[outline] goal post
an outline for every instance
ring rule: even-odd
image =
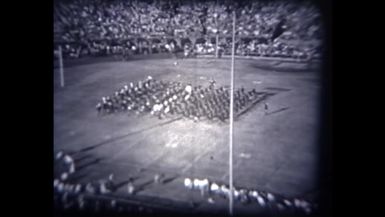
[[[62,51],[62,48],[59,44],[58,49],[58,50],[53,53],[57,56],[59,62],[59,66],[60,82],[60,86],[63,87],[65,86],[64,77],[63,59]]]
[[[219,44],[218,46],[219,42],[219,36],[220,35],[216,34],[216,39],[215,37],[216,42],[215,57],[217,58],[219,57],[218,53],[219,55]]]

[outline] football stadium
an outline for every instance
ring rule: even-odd
[[[323,26],[320,11],[312,1],[176,1],[154,0],[141,1],[105,0],[54,0],[54,110],[53,179],[55,214],[59,216],[66,214],[78,214],[111,216],[115,214],[130,215],[155,215],[161,213],[183,215],[192,214],[274,216],[304,216],[317,214],[320,206],[319,198],[323,190],[319,183],[327,181],[329,177],[320,177],[320,131],[322,74]]]

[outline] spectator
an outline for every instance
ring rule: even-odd
[[[147,1],[97,0],[77,0],[61,1],[57,0],[54,4],[54,32],[57,45],[62,44],[64,58],[79,58],[85,56],[120,55],[124,53],[138,54],[142,52],[148,53],[151,48],[146,44],[139,44],[130,39],[140,37],[146,38],[175,37],[215,37],[217,33],[221,37],[231,37],[232,27],[232,11],[235,10],[237,17],[237,37],[250,37],[255,39],[237,46],[237,55],[275,56],[302,58],[309,55],[318,56],[318,50],[312,50],[308,48],[301,48],[295,45],[294,41],[306,41],[319,40],[322,34],[321,29],[320,14],[313,5],[299,1],[290,2],[276,1],[252,1],[233,5],[228,1],[218,4],[214,1],[197,2],[193,4],[182,2]],[[209,42],[204,45],[195,46],[196,51],[202,53],[213,53],[213,47]],[[268,40],[265,46],[260,44],[260,40]],[[167,43],[163,41],[160,47],[164,47]],[[126,40],[132,41],[127,45]]]

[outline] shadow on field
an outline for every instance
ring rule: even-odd
[[[249,65],[254,68],[266,70],[279,72],[296,73],[303,73],[311,71],[315,71],[319,70],[319,68],[318,64],[313,63],[299,62],[292,62],[286,63],[278,62],[274,63],[266,62],[257,62],[259,63],[254,63]]]
[[[291,89],[276,87],[267,87],[263,89],[265,89],[275,91],[290,91]]]
[[[90,151],[104,145],[120,140],[132,135],[144,132],[164,125],[169,124],[176,121],[181,119],[183,117],[179,117],[170,120],[166,122],[154,125],[147,128],[132,132],[129,133],[118,137],[112,138],[95,145],[84,148],[78,151],[75,151],[69,154],[74,155],[79,154],[85,152]]]
[[[127,184],[131,182],[133,182],[138,179],[140,178],[138,177],[132,177],[134,178],[130,178],[115,185],[115,189],[114,189],[115,191],[122,187],[123,187]]]
[[[135,189],[135,193],[137,193],[141,191],[145,190],[146,186],[148,186],[154,183],[154,180],[152,179],[148,181],[137,186],[136,191]]]
[[[269,115],[281,112],[286,110],[290,108],[291,107],[285,107],[280,109],[267,113],[265,114],[268,115]]]
[[[78,163],[83,161],[93,156],[90,155],[85,155],[83,156],[73,160],[77,163]]]
[[[92,161],[82,165],[77,168],[77,171],[79,171],[87,167],[100,163],[101,159],[102,160],[101,158],[98,158]]]
[[[165,178],[162,182],[162,184],[166,184],[171,182],[179,177],[179,175],[175,175],[177,176],[170,177],[166,179]]]

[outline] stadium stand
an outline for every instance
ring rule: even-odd
[[[236,54],[246,56],[309,58],[319,58],[321,54],[322,23],[320,14],[316,7],[309,2],[297,1],[249,1],[245,2],[219,1],[173,1],[148,0],[144,1],[100,0],[56,0],[54,4],[54,25],[55,47],[62,45],[64,58],[80,58],[86,56],[105,56],[109,55],[126,56],[138,54],[159,53],[181,51],[192,48],[196,54],[215,54],[216,35],[219,39],[218,45],[223,54],[230,54],[231,48],[229,41],[231,41],[231,12],[235,9],[237,16],[237,33]]]

